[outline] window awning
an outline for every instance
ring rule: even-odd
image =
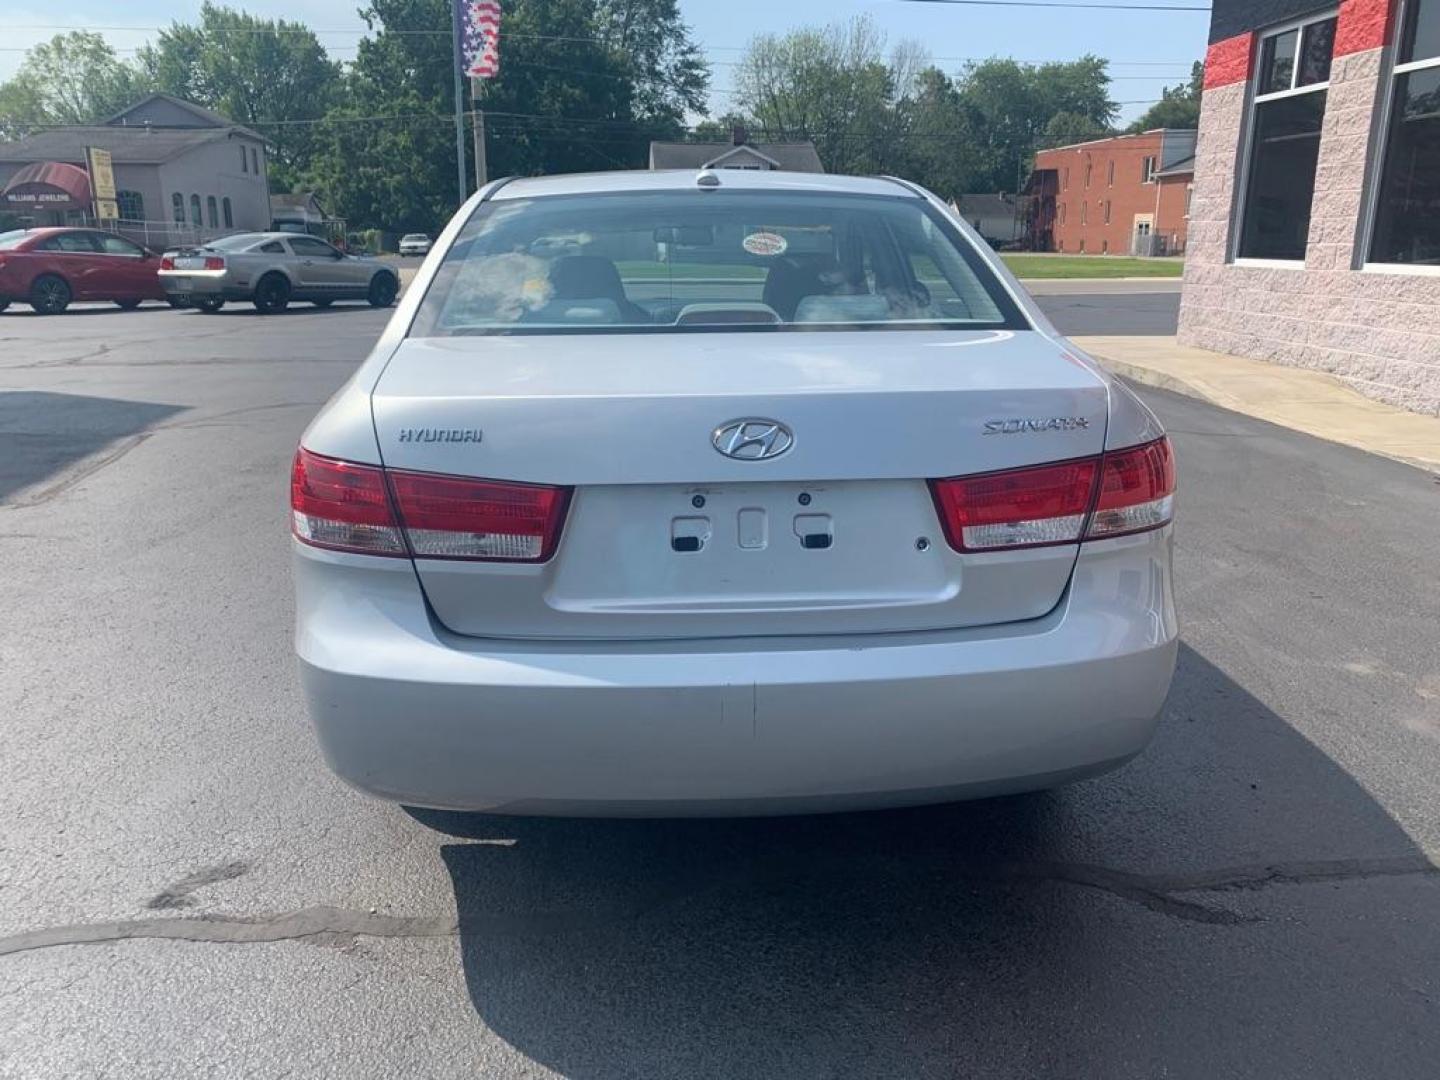
[[[91,203],[91,190],[88,176],[85,170],[71,164],[59,162],[37,162],[26,166],[16,173],[0,194],[0,204],[11,210],[32,209],[77,210],[89,209]]]

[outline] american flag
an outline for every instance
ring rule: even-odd
[[[488,79],[498,76],[498,44],[501,7],[499,0],[458,0],[456,7],[461,45],[461,65],[463,74],[471,78]]]

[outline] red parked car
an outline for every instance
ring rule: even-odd
[[[123,237],[99,230],[79,228],[39,228],[0,233],[0,312],[14,302],[26,302],[39,314],[59,314],[73,301],[112,301],[125,310],[133,309],[145,300],[167,300],[156,274],[161,261],[156,254]]]

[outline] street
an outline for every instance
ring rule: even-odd
[[[644,822],[504,819],[404,809],[361,797],[330,775],[307,728],[292,656],[286,485],[291,454],[308,419],[362,358],[390,314],[347,305],[262,318],[235,304],[219,314],[93,308],[46,320],[18,308],[0,317],[0,706],[6,721],[0,845],[0,1077],[725,1077],[1434,1077],[1440,1049],[1440,548],[1440,482],[1431,474],[1156,390],[1142,390],[1174,439],[1180,472],[1177,578],[1183,630],[1180,666],[1156,743],[1123,771],[1055,793],[910,811],[773,820]],[[1117,282],[1083,294],[1060,282],[1036,288],[1062,332],[1173,333],[1174,286]]]
[[[1061,280],[1030,280],[1024,283],[1059,331],[1067,335],[1174,335],[1177,329],[1181,284],[1178,279],[1134,280]]]

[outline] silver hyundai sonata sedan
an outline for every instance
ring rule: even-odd
[[[299,656],[310,713],[329,763],[349,783],[383,798],[427,806],[526,814],[664,815],[785,813],[917,804],[1045,788],[1112,770],[1145,748],[1170,685],[1178,646],[1171,578],[1174,460],[1158,421],[1131,392],[1059,336],[985,245],[935,197],[902,180],[727,170],[598,174],[492,182],[445,229],[374,351],[304,433],[291,478]]]

